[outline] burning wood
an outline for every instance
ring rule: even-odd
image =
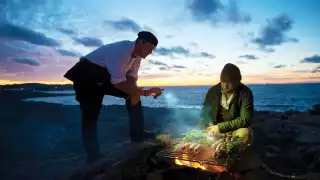
[[[157,155],[174,159],[174,163],[177,165],[181,165],[206,170],[217,172],[221,172],[226,170],[231,162],[237,158],[237,156],[247,147],[242,142],[240,137],[234,137],[225,135],[217,136],[213,136],[206,133],[202,131],[193,130],[184,134],[183,134],[182,138],[177,138],[173,139],[168,135],[162,135],[158,136],[158,140],[159,140],[166,146],[166,150]]]

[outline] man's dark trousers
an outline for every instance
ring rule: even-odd
[[[74,87],[76,95],[76,100],[79,102],[82,116],[82,137],[84,148],[87,153],[89,159],[94,159],[100,155],[97,131],[97,124],[100,111],[102,107],[102,103],[104,95],[109,95],[124,98],[128,97],[126,94],[116,89],[116,88],[99,86],[95,84],[74,84]],[[126,107],[129,117],[129,129],[131,142],[142,142],[144,139],[144,120],[142,108],[141,101],[135,105],[131,105],[130,99],[126,99]]]

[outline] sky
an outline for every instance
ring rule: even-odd
[[[153,54],[143,59],[139,72],[139,85],[145,86],[152,85],[209,85],[219,82],[220,73],[225,63],[233,63],[241,69],[244,84],[279,83],[320,82],[320,10],[320,1],[315,0],[173,0],[150,1],[146,0],[10,0],[0,1],[0,84],[25,83],[35,82],[40,83],[57,84],[72,83],[63,77],[64,73],[76,63],[80,57],[96,49],[101,45],[123,40],[135,40],[139,31],[144,30],[150,31],[157,36],[159,43]]]

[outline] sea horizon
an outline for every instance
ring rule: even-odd
[[[18,86],[29,85],[38,85],[55,86],[71,86],[74,84],[70,83],[59,84],[55,83],[56,84],[47,83],[30,82],[26,83],[20,83],[4,84],[0,84],[0,86],[15,86],[20,85]],[[276,83],[272,82],[268,83],[247,83],[241,82],[245,85],[297,85],[302,84],[300,85],[307,84],[320,84],[320,82],[298,82]],[[193,84],[187,85],[144,85],[140,85],[138,86],[145,87],[153,87],[157,86],[166,87],[180,87],[197,86],[210,86],[218,84],[220,82],[215,82],[217,83],[207,84],[196,85],[198,84],[191,85]]]

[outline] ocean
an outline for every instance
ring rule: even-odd
[[[313,104],[317,104],[320,103],[320,83],[306,84],[261,84],[247,85],[253,91],[254,97],[254,105],[256,110],[286,111],[291,110],[304,111],[311,108]],[[207,91],[211,86],[179,86],[177,87],[162,87],[165,89],[164,94],[156,99],[156,100],[151,97],[141,97],[141,100],[144,106],[158,108],[158,107],[177,108],[195,108],[200,109]],[[74,91],[70,90],[65,91],[43,91],[47,93],[59,93],[70,94],[70,96],[42,97],[37,97],[24,100],[26,101],[36,101],[54,103],[69,105],[74,105],[78,104],[74,97]],[[118,98],[109,96],[105,96],[103,103],[105,105],[122,105],[126,102],[122,98]]]

